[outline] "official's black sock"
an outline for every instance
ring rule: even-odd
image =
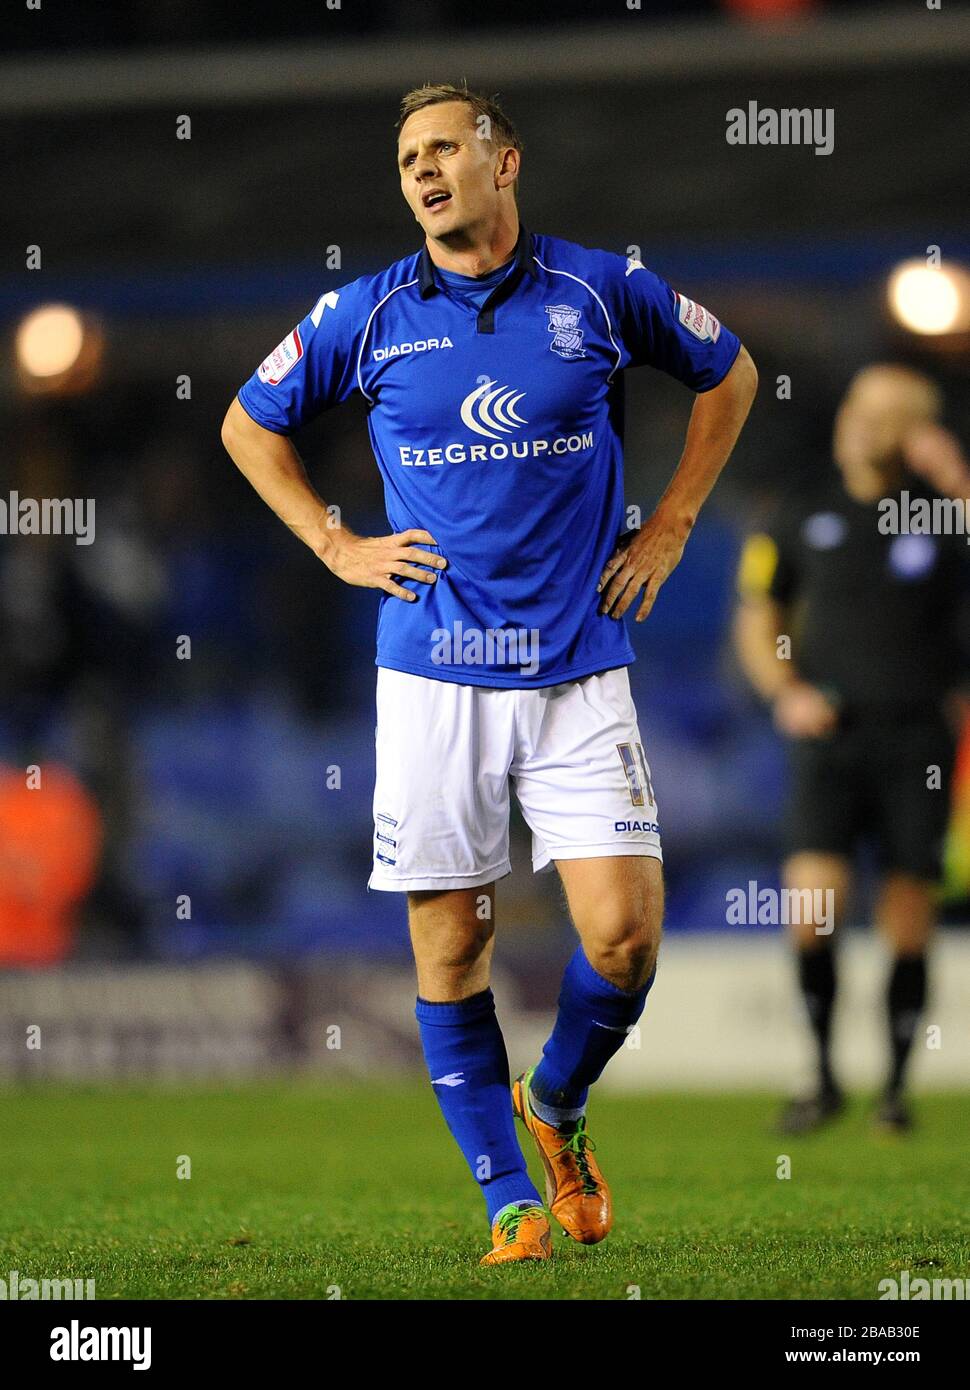
[[[829,943],[810,949],[799,949],[797,955],[799,984],[817,1047],[820,1085],[822,1090],[835,1090],[835,1083],[831,1072],[830,1049],[831,1022],[836,989],[836,977],[834,951]]]
[[[889,977],[887,991],[887,1008],[890,1033],[891,1067],[887,1091],[893,1096],[902,1090],[905,1071],[919,1019],[925,1005],[927,986],[926,955],[895,957]]]

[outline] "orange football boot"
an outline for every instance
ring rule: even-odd
[[[529,1101],[529,1088],[535,1066],[514,1080],[512,1090],[513,1108],[535,1141],[546,1176],[546,1202],[552,1214],[571,1238],[582,1244],[594,1244],[604,1239],[612,1225],[612,1205],[610,1192],[593,1154],[595,1146],[586,1132],[586,1117],[559,1127],[548,1124],[532,1111]]]
[[[493,1249],[480,1260],[481,1265],[549,1259],[552,1255],[551,1234],[548,1219],[541,1207],[511,1207],[498,1217],[492,1228]]]

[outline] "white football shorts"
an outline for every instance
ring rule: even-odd
[[[657,807],[625,667],[545,688],[508,689],[456,684],[381,667],[378,671],[377,703],[374,865],[368,887],[381,890],[410,891],[475,888],[509,874],[510,779],[533,838],[533,871],[549,869],[555,860],[643,854],[662,859]]]

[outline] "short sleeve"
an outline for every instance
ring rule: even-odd
[[[363,311],[357,282],[321,296],[312,309],[265,359],[237,394],[246,412],[262,427],[277,433],[290,434],[322,412],[346,400],[358,388],[357,362],[366,315]]]
[[[743,546],[737,572],[737,591],[742,599],[770,599],[787,606],[794,599],[798,584],[798,571],[791,545],[783,528],[764,528],[749,534]]]
[[[707,308],[674,289],[638,261],[628,261],[624,267],[620,332],[631,366],[651,365],[667,373],[697,392],[705,392],[720,384],[732,366],[740,349],[740,341]]]

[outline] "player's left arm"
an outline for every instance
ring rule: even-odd
[[[970,518],[970,462],[957,436],[937,422],[923,422],[908,432],[902,443],[902,454],[906,468],[941,496],[964,503],[965,517]],[[947,570],[955,590],[952,613],[954,648],[952,667],[953,685],[946,699],[945,710],[958,737],[970,723],[970,571],[966,548],[955,535],[944,539],[953,542],[949,547]]]
[[[602,595],[600,612],[621,619],[643,590],[635,621],[642,622],[649,614],[662,584],[678,565],[700,509],[731,454],[756,394],[758,378],[755,364],[742,343],[728,372],[717,385],[696,395],[680,463],[652,515],[630,541],[617,549],[605,566],[597,589]]]
[[[966,500],[970,495],[970,464],[957,436],[936,422],[924,422],[908,432],[902,443],[902,454],[907,468],[943,496],[956,500]]]

